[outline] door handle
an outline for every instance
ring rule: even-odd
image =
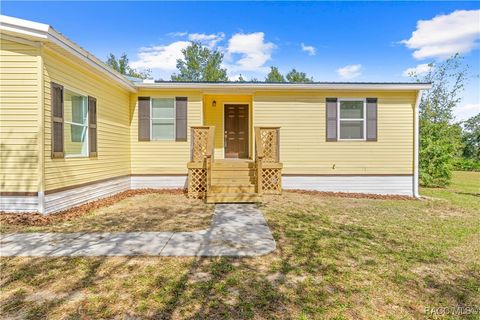
[[[224,148],[226,148],[228,144],[227,130],[226,132],[225,130],[224,135]]]

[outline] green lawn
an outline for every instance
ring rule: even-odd
[[[452,185],[446,189],[422,189],[421,193],[428,196],[428,200],[384,200],[340,198],[286,192],[280,197],[268,197],[262,207],[277,242],[276,252],[257,258],[179,258],[141,257],[119,258],[1,258],[1,317],[36,319],[45,318],[68,319],[124,318],[181,319],[185,318],[210,319],[403,319],[436,318],[425,314],[425,307],[480,306],[480,173],[455,173]],[[461,317],[478,320],[479,314]]]

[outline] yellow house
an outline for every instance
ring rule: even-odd
[[[208,202],[260,201],[263,193],[279,193],[282,189],[295,189],[418,196],[418,105],[422,91],[431,87],[428,83],[308,83],[302,84],[250,82],[205,83],[134,81],[118,73],[48,25],[9,17],[1,16],[0,92],[1,190],[0,211],[51,213],[129,189],[148,188],[187,188],[190,196],[205,197]]]

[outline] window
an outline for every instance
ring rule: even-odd
[[[69,90],[64,90],[64,123],[65,121],[64,130],[64,148],[65,156],[88,156],[88,101],[87,97]]]
[[[151,140],[175,140],[175,100],[172,98],[152,98],[151,101]]]
[[[338,127],[340,140],[364,140],[365,134],[365,100],[339,100],[339,113],[339,123]]]

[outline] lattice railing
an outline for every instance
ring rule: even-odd
[[[207,168],[189,168],[188,173],[188,194],[189,198],[202,199],[206,198],[207,188]]]
[[[263,162],[279,162],[279,127],[273,128],[260,128],[260,138],[259,140],[262,145],[263,149]]]
[[[282,169],[282,165],[279,161],[279,142],[280,144],[279,135],[280,127],[255,127],[255,156],[257,184],[257,192],[259,195],[264,194],[280,194],[282,190],[281,179]]]
[[[214,126],[196,126],[191,128],[191,156],[190,154],[191,161],[188,165],[188,196],[191,198],[195,198],[204,199],[210,187],[210,169],[213,161],[214,153]]]
[[[190,161],[195,162],[203,162],[204,158],[207,153],[207,149],[208,135],[210,131],[210,127],[206,126],[196,126],[191,128],[191,150]]]

